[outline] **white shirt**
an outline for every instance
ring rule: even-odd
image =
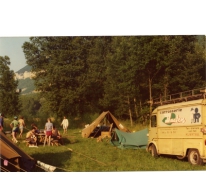
[[[63,119],[62,123],[60,124],[63,125],[64,127],[68,127],[69,124],[68,119]]]

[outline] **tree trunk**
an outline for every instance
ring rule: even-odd
[[[128,97],[128,101],[129,113],[131,125],[131,128],[133,126],[132,113],[131,114],[130,102],[129,95]]]
[[[138,118],[138,113],[136,101],[136,98],[134,98],[134,107],[136,115],[137,120]]]
[[[167,97],[166,99],[167,95],[167,84],[164,84],[164,100],[167,100]]]
[[[140,108],[141,118],[142,124],[143,122],[143,117],[142,112],[142,108],[141,99],[140,102]]]
[[[149,76],[149,95],[150,101],[149,99],[150,103],[149,101],[150,105],[150,118],[151,120],[152,108],[152,102],[153,104],[152,99],[152,88],[151,90],[152,78],[151,80]]]

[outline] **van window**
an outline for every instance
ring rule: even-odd
[[[157,120],[156,115],[153,115],[151,118],[151,127],[156,127],[157,125]]]

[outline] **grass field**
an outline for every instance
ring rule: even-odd
[[[68,134],[63,136],[64,142],[65,144],[62,146],[47,146],[39,145],[38,148],[28,147],[23,141],[23,139],[19,139],[19,143],[17,145],[25,152],[37,160],[56,167],[55,172],[127,172],[136,171],[134,172],[142,171],[146,172],[147,171],[206,171],[206,166],[194,166],[190,164],[187,160],[179,160],[174,157],[170,156],[161,156],[156,159],[151,156],[145,149],[120,149],[116,147],[111,144],[109,139],[105,139],[101,142],[97,142],[97,138],[81,138],[81,129],[69,129]],[[43,172],[45,171],[37,166],[34,172]],[[25,137],[26,130],[23,136]]]

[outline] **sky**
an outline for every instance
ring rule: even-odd
[[[0,56],[8,56],[10,59],[11,64],[9,65],[11,71],[12,69],[15,73],[16,72],[27,65],[26,62],[26,60],[23,51],[22,46],[24,42],[29,41],[29,37],[0,37]]]

